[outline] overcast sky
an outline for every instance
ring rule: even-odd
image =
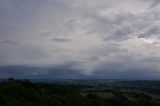
[[[118,79],[160,79],[160,5],[160,0],[0,0],[0,78],[14,77],[21,78],[95,78]]]

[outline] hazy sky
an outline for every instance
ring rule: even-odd
[[[160,5],[160,0],[0,0],[0,78],[12,77],[23,78],[97,78],[120,79],[160,79]]]

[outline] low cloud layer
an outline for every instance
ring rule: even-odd
[[[1,78],[14,76],[15,77],[24,78],[22,77],[33,78],[46,77],[55,78],[105,78],[120,79],[118,78],[127,79],[160,79],[160,35],[160,15],[159,8],[160,10],[159,0],[92,0],[20,0],[1,0],[0,4],[0,72]],[[24,73],[20,72],[20,68],[16,71],[16,67],[23,67]]]

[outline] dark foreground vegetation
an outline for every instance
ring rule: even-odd
[[[157,92],[151,92],[128,89],[118,88],[115,89],[114,87],[106,88],[108,87],[101,89],[99,86],[98,88],[94,86],[80,85],[71,84],[67,85],[40,83],[33,83],[27,80],[21,80],[9,79],[0,83],[0,106],[160,106],[160,94]]]

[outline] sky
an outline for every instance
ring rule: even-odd
[[[10,77],[21,78],[41,78],[70,79],[74,78],[111,79],[151,79],[160,80],[160,6],[160,0],[0,0],[0,78],[6,78]]]

